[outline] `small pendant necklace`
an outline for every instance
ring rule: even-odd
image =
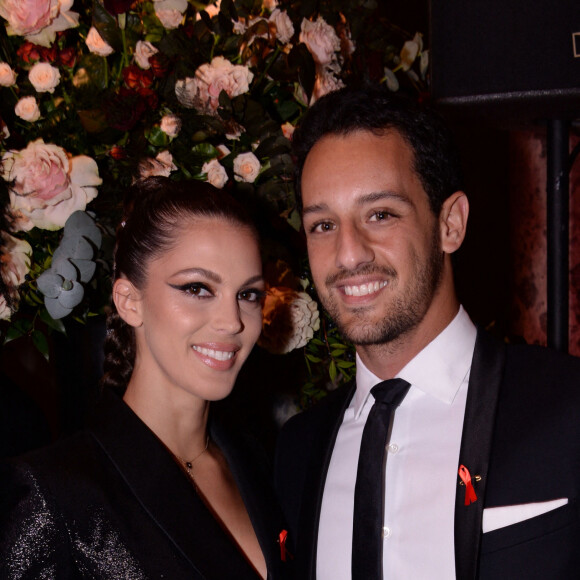
[[[184,465],[189,476],[193,479],[193,476],[191,471],[195,462],[207,451],[209,444],[210,439],[209,434],[206,439],[206,443],[204,449],[196,456],[191,460],[186,460],[176,455],[177,459]]]

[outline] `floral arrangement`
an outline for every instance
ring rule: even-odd
[[[278,354],[303,347],[312,376],[305,395],[316,398],[330,384],[348,378],[353,356],[319,308],[304,269],[299,215],[294,207],[292,133],[304,110],[323,94],[361,79],[383,80],[393,90],[425,92],[428,57],[419,34],[407,33],[388,21],[375,0],[218,0],[210,3],[193,0],[0,0],[0,13],[6,34],[0,33],[0,327],[2,342],[29,335],[43,353],[48,354],[47,332],[64,330],[67,317],[80,321],[107,311],[112,242],[125,188],[136,178],[152,175],[205,180],[232,193],[250,208],[266,231],[266,268],[271,286],[265,309],[263,346]]]

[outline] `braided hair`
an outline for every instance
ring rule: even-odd
[[[242,205],[229,195],[207,183],[193,180],[175,181],[165,177],[154,176],[138,181],[130,187],[126,195],[123,218],[117,232],[114,256],[113,282],[124,277],[138,289],[143,289],[147,281],[148,263],[172,248],[177,242],[181,225],[193,218],[219,219],[247,228],[258,238],[256,227]],[[112,309],[107,318],[107,329],[104,347],[104,374],[101,380],[102,386],[124,392],[131,376],[135,362],[136,343],[134,329],[120,317],[113,302]]]

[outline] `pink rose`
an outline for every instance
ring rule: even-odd
[[[154,45],[147,41],[143,41],[139,40],[136,44],[135,53],[135,59],[139,67],[146,70],[150,68],[149,58],[155,54],[159,52],[157,48]]]
[[[0,258],[0,272],[6,285],[16,288],[23,284],[30,269],[32,249],[28,242],[12,236],[5,232],[0,232],[0,247],[2,251]]]
[[[187,0],[154,0],[154,9],[157,17],[165,28],[170,30],[178,28],[183,19],[183,15],[187,8],[188,4]]]
[[[29,73],[29,80],[37,92],[46,92],[53,93],[60,80],[60,73],[58,69],[45,62],[40,62],[35,64],[34,64]]]
[[[340,40],[333,27],[326,23],[320,15],[315,22],[311,22],[307,19],[303,19],[300,32],[299,41],[305,44],[312,55],[315,62],[320,65],[326,65],[332,62],[336,57],[336,52],[340,51]]]
[[[288,122],[285,122],[281,127],[284,137],[290,141],[292,140],[294,131],[295,131],[295,126]]]
[[[261,166],[258,158],[251,152],[247,152],[238,155],[234,160],[233,166],[235,175],[235,180],[244,182],[253,183],[259,174]]]
[[[332,69],[320,66],[316,66],[316,78],[310,103],[311,106],[321,97],[340,88],[344,87],[344,83],[340,79],[336,77]]]
[[[0,320],[10,320],[12,312],[6,301],[6,300],[5,296],[0,294]]]
[[[57,32],[78,26],[78,14],[71,11],[73,0],[0,0],[0,15],[8,21],[6,29],[9,35],[24,36],[29,42],[49,48],[55,40]]]
[[[283,44],[289,43],[294,34],[294,29],[292,21],[286,12],[276,8],[270,16],[269,21],[274,24],[276,31],[276,38]]]
[[[86,40],[86,44],[90,52],[99,56],[106,57],[113,53],[114,49],[102,38],[98,31],[95,27],[91,27],[88,33]]]
[[[211,112],[216,111],[219,105],[219,95],[223,89],[231,98],[241,95],[249,90],[249,86],[253,78],[253,74],[248,67],[241,65],[234,65],[228,60],[221,56],[217,56],[209,63],[201,65],[197,70],[194,78],[187,78],[176,83],[176,93],[179,101],[185,106],[196,106]]]
[[[7,151],[2,158],[2,178],[11,184],[9,189],[10,203],[10,211],[16,218],[16,230],[29,230],[35,226],[44,229],[55,230],[63,227],[68,217],[76,210],[85,210],[87,203],[97,196],[97,187],[102,181],[99,176],[96,162],[88,156],[79,156],[73,157],[60,147],[52,144],[45,144],[41,138],[32,142],[22,151]]]
[[[11,67],[7,63],[1,62],[0,65],[0,86],[10,87],[16,83],[16,74]]]
[[[210,161],[205,163],[202,167],[201,171],[207,175],[207,180],[210,184],[219,189],[222,189],[228,180],[228,176],[225,168],[221,165],[217,159],[213,159]]]

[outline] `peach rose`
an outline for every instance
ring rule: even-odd
[[[213,159],[203,164],[201,171],[207,175],[207,180],[210,184],[219,189],[222,189],[228,180],[228,176],[225,168],[221,165],[217,159]]]
[[[101,183],[96,162],[92,158],[85,156],[73,157],[59,146],[44,143],[41,138],[28,144],[26,148],[20,151],[7,151],[2,158],[2,178],[11,184],[9,188],[10,204],[10,211],[16,218],[16,231],[21,230],[28,231],[35,226],[42,229],[55,230],[63,227],[68,217],[76,210],[84,210],[88,202],[97,196],[97,188]]]
[[[0,15],[8,21],[6,28],[8,35],[24,36],[29,42],[49,48],[56,39],[56,33],[74,27],[78,26],[79,15],[71,10],[74,0],[0,0]]]
[[[300,32],[299,41],[305,44],[312,55],[315,62],[320,65],[327,65],[336,58],[335,52],[340,51],[340,40],[333,27],[326,23],[320,15],[315,22],[303,19]]]
[[[12,236],[5,232],[0,232],[0,246],[2,250],[0,257],[0,272],[5,283],[15,288],[24,283],[30,268],[32,249],[28,242]]]
[[[46,92],[53,93],[60,80],[60,73],[58,69],[45,62],[40,62],[33,65],[29,73],[29,80],[37,92]]]
[[[99,56],[106,57],[113,53],[114,49],[104,40],[95,27],[91,27],[88,33],[86,40],[86,44],[90,52],[95,54]]]
[[[25,121],[31,122],[35,122],[40,118],[41,114],[36,99],[32,96],[20,98],[15,107],[15,114],[19,117]]]
[[[283,44],[289,43],[294,34],[294,29],[292,21],[286,12],[276,8],[271,14],[269,20],[275,26],[277,39]]]
[[[210,112],[216,111],[219,105],[219,95],[223,89],[230,98],[246,93],[253,78],[253,74],[248,67],[241,65],[234,65],[228,60],[221,56],[217,56],[209,63],[201,65],[197,70],[194,78],[187,78],[176,82],[176,92],[179,102],[185,106],[191,107],[195,104]]]
[[[282,287],[273,287],[268,290],[264,305],[262,334],[258,342],[260,346],[275,354],[283,354],[304,346],[313,338],[314,332],[320,328],[320,322],[317,304],[306,292],[297,292],[291,289]]]
[[[168,114],[163,116],[160,122],[160,129],[171,138],[175,138],[179,133],[182,125],[181,120],[177,115],[172,114]]]
[[[281,127],[281,129],[285,138],[291,141],[293,137],[293,134],[295,130],[295,126],[288,122],[285,122]]]
[[[250,183],[254,182],[258,175],[261,167],[259,159],[251,152],[247,152],[238,155],[234,160],[233,167],[236,181],[241,181]]]
[[[154,7],[156,15],[166,29],[177,29],[183,20],[183,15],[187,8],[188,4],[187,0],[154,0]]]
[[[160,51],[151,43],[147,41],[143,41],[139,40],[136,44],[135,53],[135,59],[139,67],[146,70],[150,68],[149,58]]]
[[[141,178],[144,178],[152,176],[162,176],[169,177],[172,171],[176,171],[177,168],[173,162],[173,158],[170,152],[166,150],[159,153],[155,159],[149,158],[142,160],[139,165],[139,174]]]
[[[4,86],[6,87],[13,86],[16,82],[16,78],[17,78],[16,74],[10,66],[4,62],[0,62],[0,86]]]

